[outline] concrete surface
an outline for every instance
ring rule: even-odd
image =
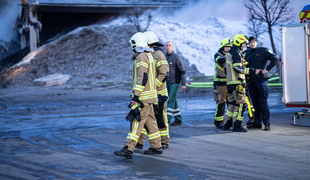
[[[129,123],[124,119],[129,110],[126,106],[129,101],[129,90],[124,89],[114,90],[104,89],[100,91],[72,90],[63,90],[59,88],[29,88],[25,89],[5,89],[1,91],[0,110],[0,179],[152,179],[282,179],[310,179],[310,127],[293,126],[292,115],[301,108],[286,108],[281,102],[282,93],[274,92],[270,94],[269,102],[271,111],[271,132],[260,130],[250,130],[246,133],[237,133],[215,129],[213,122],[213,115],[215,108],[212,93],[179,93],[179,102],[184,120],[183,126],[170,127],[171,140],[169,149],[164,150],[163,155],[145,155],[141,152],[135,152],[132,161],[114,155],[113,151],[121,149],[129,130]],[[144,148],[145,151],[149,146],[148,141]]]

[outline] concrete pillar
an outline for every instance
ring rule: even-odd
[[[27,45],[27,38],[26,34],[21,34],[20,36],[21,40],[20,38],[21,42],[21,49],[24,49]]]
[[[37,32],[35,28],[32,26],[31,25],[29,32],[30,48],[30,50],[31,52],[36,50],[37,48],[38,39],[36,38],[39,38],[38,34],[36,34],[40,32]],[[38,17],[36,12],[33,12],[31,8],[30,9],[30,18],[32,21],[36,21],[38,18],[36,17]]]

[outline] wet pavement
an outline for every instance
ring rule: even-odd
[[[129,122],[125,121],[125,117],[129,110],[126,106],[129,101],[129,90],[110,90],[94,91],[50,89],[34,88],[36,89],[10,90],[3,90],[1,95],[0,134],[0,179],[145,179],[310,179],[310,127],[293,126],[292,114],[301,108],[287,108],[281,103],[282,93],[274,92],[270,94],[269,103],[271,111],[271,132],[260,130],[250,130],[246,133],[238,133],[216,129],[213,124],[213,115],[215,108],[212,93],[195,94],[183,93],[179,94],[179,102],[184,121],[182,126],[170,127],[170,148],[165,150],[162,155],[145,155],[140,151],[136,151],[132,161],[114,155],[113,151],[121,149],[129,130]],[[149,147],[147,140],[143,150]]]

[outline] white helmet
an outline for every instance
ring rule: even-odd
[[[144,31],[144,34],[147,38],[147,42],[149,45],[154,43],[159,42],[159,40],[157,36],[154,32],[150,31],[146,31],[145,33]]]
[[[147,37],[141,32],[137,32],[139,33],[134,34],[131,38],[129,42],[130,42],[132,50],[133,50],[139,47],[148,47],[147,42]]]

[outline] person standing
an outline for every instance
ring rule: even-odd
[[[159,42],[159,40],[157,36],[154,32],[150,31],[147,31],[143,33],[145,34],[147,38],[147,42],[150,48],[154,50],[152,54],[153,56],[156,69],[156,80],[155,78],[157,89],[158,99],[158,103],[155,103],[154,106],[155,115],[157,122],[158,128],[160,133],[162,148],[165,149],[169,148],[169,143],[170,139],[169,132],[169,127],[167,115],[167,104],[166,102],[168,98],[168,94],[167,90],[166,85],[167,76],[169,71],[169,66],[165,56],[161,49],[164,45],[163,44]],[[146,138],[147,132],[148,131],[144,128],[142,131],[137,144],[135,148],[142,149]]]
[[[234,111],[230,112],[226,112],[226,115],[230,113],[233,120],[233,132],[247,132],[247,129],[242,126],[243,114],[245,110],[245,74],[255,73],[259,71],[252,68],[246,68],[244,65],[244,61],[242,51],[245,46],[247,41],[247,37],[242,34],[236,34],[233,39],[233,45],[226,57],[226,65],[225,63],[227,74],[227,87],[228,93],[227,97],[228,105],[227,111],[232,110]],[[225,123],[223,129],[226,130],[232,126],[232,122],[230,120]]]
[[[182,118],[180,110],[177,99],[177,92],[181,83],[181,89],[183,92],[186,88],[186,74],[182,59],[176,54],[174,53],[173,48],[174,47],[172,42],[168,41],[167,43],[166,41],[166,53],[165,55],[167,60],[169,64],[169,74],[167,80],[167,84],[168,96],[169,96],[167,112],[168,118],[168,122],[170,123],[173,116],[175,120],[175,121],[169,125],[173,126],[182,125]]]
[[[249,125],[248,127],[254,129],[262,129],[262,121],[265,127],[264,130],[266,131],[270,131],[270,113],[267,98],[268,100],[268,91],[269,87],[268,86],[268,73],[276,64],[279,60],[278,56],[268,49],[264,47],[257,47],[257,42],[255,37],[251,36],[249,39],[249,50],[245,51],[245,60],[247,61],[250,68],[260,69],[260,71],[257,75],[251,74],[249,76],[249,90],[250,94],[255,110],[255,116],[254,123]],[[268,60],[270,62],[268,65]]]
[[[154,114],[153,108],[153,104],[158,101],[157,96],[156,86],[155,79],[155,67],[153,58],[151,53],[153,50],[148,48],[147,41],[147,37],[143,33],[139,32],[132,36],[130,40],[131,48],[135,53],[132,60],[134,60],[133,73],[133,83],[131,105],[131,109],[135,109],[135,117],[132,121],[131,131],[129,132],[125,142],[125,146],[120,150],[114,152],[115,155],[124,157],[128,159],[132,159],[134,149],[137,143],[142,130],[146,126],[149,132],[149,141],[151,146],[148,150],[144,151],[144,154],[162,154],[163,152],[161,144],[160,135],[157,124]]]
[[[214,100],[216,103],[216,107],[214,124],[217,128],[221,129],[223,128],[223,124],[225,108],[225,104],[227,96],[227,90],[226,83],[227,81],[225,69],[225,64],[226,60],[225,56],[228,52],[230,49],[232,45],[230,38],[226,38],[221,41],[220,48],[216,54],[215,52],[214,58],[215,62],[214,83],[214,88],[213,92],[214,96]]]

